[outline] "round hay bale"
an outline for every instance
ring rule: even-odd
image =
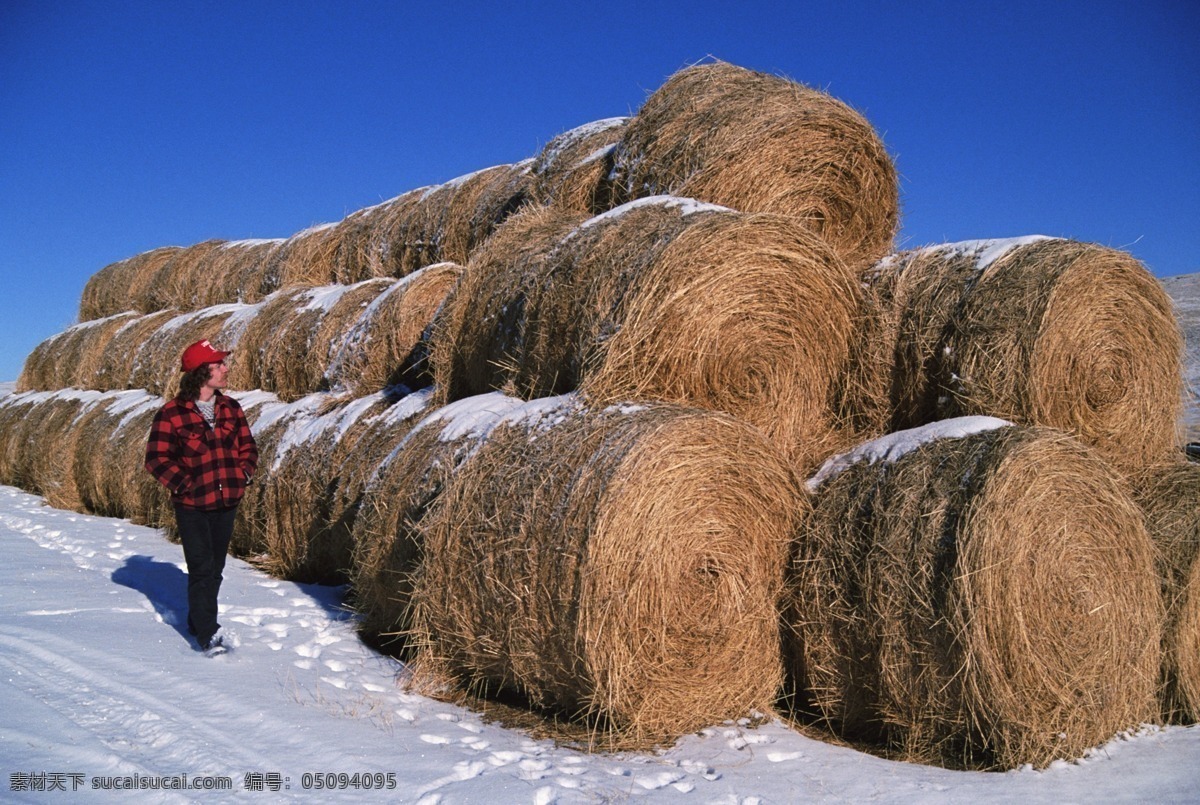
[[[266,295],[263,290],[265,274],[275,254],[284,243],[284,239],[248,239],[224,243],[213,251],[202,272],[188,278],[195,284],[196,307],[207,307],[235,303],[251,304],[260,301]]]
[[[258,293],[262,299],[280,289],[320,286],[332,283],[336,273],[335,264],[338,247],[336,223],[325,223],[308,228],[288,238],[275,249],[263,269]]]
[[[79,316],[81,322],[110,316],[129,310],[148,312],[135,307],[135,299],[131,289],[142,287],[156,274],[163,264],[182,251],[183,247],[169,246],[154,249],[106,266],[91,276],[85,285],[81,297]]]
[[[424,268],[393,282],[364,309],[356,321],[331,346],[332,357],[324,381],[328,388],[346,390],[351,396],[361,397],[399,384],[413,390],[433,383],[427,359],[427,332],[436,314],[462,274],[463,268],[455,263],[439,263]]]
[[[393,207],[404,196],[400,196],[370,207],[355,211],[336,224],[333,238],[337,244],[333,282],[340,284],[350,284],[377,277],[393,276],[393,272],[389,260],[390,247],[386,225]]]
[[[273,451],[271,463],[263,466],[260,495],[265,527],[266,556],[262,566],[274,576],[296,581],[329,584],[342,584],[348,581],[352,550],[349,531],[331,528],[332,500],[337,481],[333,455],[341,440],[356,423],[385,404],[381,395],[356,399],[321,394],[314,410],[306,410],[290,418]]]
[[[151,416],[162,404],[162,399],[141,389],[104,392],[100,401],[81,415],[78,426],[80,435],[73,457],[72,470],[82,509],[100,516],[124,518],[132,515],[120,477],[131,468],[111,465],[111,461],[116,452],[114,446],[117,434],[124,431],[129,419]],[[144,444],[143,455],[134,469],[144,471]],[[145,435],[149,436],[149,419],[145,419],[148,427]]]
[[[346,430],[335,443],[329,461],[332,477],[328,495],[327,538],[335,545],[352,545],[352,557],[358,551],[354,533],[365,487],[375,471],[428,408],[432,392],[425,390],[397,398],[390,391],[368,395],[371,404]],[[351,559],[352,575],[355,561]]]
[[[513,164],[498,165],[458,177],[446,183],[417,189],[395,199],[389,204],[382,226],[387,255],[385,262],[393,276],[405,276],[424,267],[441,262],[466,263],[471,254],[487,239],[498,224],[515,211],[526,201],[532,179],[529,173],[530,161]]]
[[[596,121],[574,128],[551,139],[536,157],[530,169],[533,177],[530,195],[535,202],[544,206],[552,204],[586,216],[602,213],[614,206],[614,191],[611,178],[617,146],[621,140],[630,121],[629,117],[616,117]]]
[[[451,217],[446,226],[446,246],[462,243],[461,247],[450,248],[443,251],[439,261],[465,263],[488,239],[499,225],[530,202],[533,179],[531,171],[533,160],[529,159],[513,164],[500,166],[488,172],[482,186],[469,204],[463,204],[457,197],[450,207]]]
[[[329,285],[313,288],[284,289],[271,295],[246,325],[240,341],[240,367],[235,364],[230,383],[242,388],[258,388],[272,392],[284,401],[294,401],[323,389],[326,372],[340,336],[362,313],[365,307],[389,285],[389,280],[380,278],[351,286]]]
[[[201,306],[199,298],[202,289],[194,278],[208,274],[207,267],[211,264],[214,254],[228,241],[212,239],[182,249],[163,262],[155,273],[140,273],[128,291],[137,309],[150,312],[168,309],[191,310]]]
[[[336,290],[331,297],[327,292],[343,286],[324,286],[321,290],[299,287],[285,288],[271,294],[256,306],[251,318],[239,320],[241,332],[238,342],[238,349],[230,368],[229,386],[243,389],[259,389],[277,394],[281,400],[294,401],[307,394],[307,368],[303,365],[312,333],[326,309],[319,301],[313,305],[314,297],[331,303],[336,300]]]
[[[512,220],[473,259],[435,328],[432,350],[436,384],[449,400],[495,388],[528,399],[575,390],[600,403],[629,399],[656,400],[726,412],[761,428],[801,468],[810,468],[840,442],[837,419],[850,344],[861,302],[861,288],[851,270],[821,241],[791,219],[776,215],[743,213],[667,196],[636,201],[567,229],[572,217],[553,210],[535,211]]]
[[[585,408],[570,394],[565,398],[533,401],[504,417],[449,477],[446,488],[418,527],[425,553],[414,584],[413,630],[419,666],[446,672],[474,690],[517,690],[533,704],[593,724],[598,741],[615,747],[669,741],[713,723],[770,711],[781,680],[778,609],[788,542],[805,499],[784,459],[753,428],[723,415],[662,405]]]
[[[384,209],[378,236],[383,262],[388,269],[387,274],[396,277],[402,277],[422,267],[440,261],[427,259],[433,248],[427,241],[429,235],[423,229],[423,199],[438,186],[426,186],[409,191],[391,200]]]
[[[1137,469],[1174,451],[1182,407],[1182,339],[1169,297],[1150,273],[1129,254],[1093,244],[1034,236],[1007,240],[969,241],[904,252],[881,262],[868,275],[878,331],[873,339],[883,350],[873,358],[876,398],[890,400],[870,407],[890,409],[892,430],[961,415],[992,415],[1022,424],[1051,426],[1074,434],[1120,468]]]
[[[256,390],[251,392],[234,392],[230,394],[242,405],[255,440],[259,455],[258,470],[252,482],[248,485],[237,510],[229,551],[233,555],[261,566],[265,564],[268,550],[267,529],[268,512],[264,504],[267,468],[272,466],[275,454],[293,418],[308,416],[327,399],[327,395],[313,394],[293,402],[284,402],[271,393]]]
[[[522,404],[520,400],[494,392],[460,401],[428,411],[428,402],[433,394],[416,395],[397,404],[397,410],[388,419],[397,425],[384,431],[387,440],[374,437],[369,444],[374,448],[371,460],[363,463],[373,469],[368,475],[359,470],[343,482],[342,498],[349,500],[354,490],[358,492],[352,531],[354,549],[351,581],[356,611],[360,614],[359,631],[366,639],[391,652],[405,656],[411,621],[412,579],[421,558],[419,525],[451,474],[501,416]]]
[[[106,317],[82,322],[41,342],[27,357],[16,385],[16,391],[52,390],[70,387],[92,389],[98,365],[109,342],[118,330],[139,315],[131,310]]]
[[[1200,466],[1185,462],[1149,466],[1130,481],[1134,498],[1146,516],[1147,526],[1156,548],[1156,565],[1166,610],[1166,621],[1163,634],[1162,715],[1168,721],[1188,724],[1200,721],[1200,560]]]
[[[103,400],[101,392],[64,389],[51,394],[47,400],[34,408],[23,424],[26,435],[26,445],[30,452],[26,456],[32,489],[44,497],[48,505],[58,509],[83,511],[83,504],[74,472],[74,460],[80,440],[85,434],[80,425],[83,417]]]
[[[629,123],[615,156],[615,175],[624,200],[660,194],[687,196],[749,212],[766,212],[792,217],[823,238],[846,263],[857,267],[881,258],[891,250],[899,218],[898,181],[894,165],[877,133],[862,115],[825,93],[783,78],[719,62],[688,67],[677,73],[652,94]]]
[[[1043,767],[1057,758],[1075,758],[1119,732],[1154,718],[1162,608],[1154,577],[1153,549],[1141,517],[1118,478],[1094,452],[1057,430],[1013,426],[991,417],[967,417],[898,432],[829,460],[808,484],[815,493],[814,512],[798,533],[786,609],[788,666],[801,697],[808,697],[827,726],[843,736],[877,741],[908,759],[977,768]]]
[[[577,376],[558,378],[560,366],[537,366],[527,349],[526,332],[534,329],[533,301],[554,270],[548,261],[557,243],[571,233],[583,219],[579,214],[560,209],[532,207],[508,219],[473,258],[434,321],[430,344],[430,357],[439,405],[496,390],[515,396],[539,397],[571,390],[577,383]]]
[[[106,347],[97,360],[93,375],[92,387],[104,391],[133,388],[133,366],[131,359],[146,341],[164,324],[177,316],[180,312],[171,308],[139,316],[124,322],[109,339]]]
[[[245,306],[235,303],[204,308],[181,313],[163,322],[158,328],[147,336],[131,355],[126,356],[130,369],[130,385],[168,399],[174,397],[178,392],[181,379],[181,356],[186,347],[201,339],[215,339],[228,319]]]
[[[147,443],[153,418],[163,401],[155,395],[148,395],[146,399],[125,410],[114,424],[114,428],[99,458],[100,464],[97,471],[102,481],[104,498],[111,501],[112,510],[136,524],[163,529],[168,538],[174,541],[178,540],[170,494],[145,468],[145,456]]]
[[[6,395],[0,402],[0,427],[4,432],[0,442],[0,481],[43,496],[51,507],[71,510],[82,510],[82,504],[72,468],[77,443],[81,433],[78,426],[82,416],[102,399],[100,392],[63,389],[54,391]]]
[[[330,368],[337,359],[340,347],[349,333],[375,301],[396,283],[393,278],[374,278],[346,286],[337,299],[321,318],[312,336],[309,358],[305,363],[307,371],[307,388],[314,390],[328,390]]]
[[[30,488],[32,484],[27,467],[26,457],[29,451],[25,444],[28,434],[23,425],[39,402],[47,397],[48,392],[34,391],[11,393],[0,398],[0,483],[26,489]]]

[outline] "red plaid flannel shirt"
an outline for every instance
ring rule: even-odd
[[[172,492],[172,501],[191,508],[210,510],[232,507],[240,500],[257,465],[258,450],[241,406],[231,398],[217,391],[215,398],[215,427],[208,425],[194,402],[176,398],[168,402],[155,414],[147,446],[145,468]]]

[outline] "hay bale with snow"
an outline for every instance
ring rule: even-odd
[[[424,188],[406,195],[393,209],[387,225],[392,234],[390,263],[394,276],[405,276],[423,267],[441,262],[465,263],[499,224],[525,202],[531,180],[528,162],[495,166],[458,177],[442,184]]]
[[[335,285],[280,291],[267,303],[247,330],[245,338],[251,351],[257,344],[256,360],[252,366],[258,370],[247,386],[271,391],[284,400],[292,401],[324,389],[325,374],[334,355],[334,345],[376,296],[391,285],[387,279],[375,279],[349,286]]]
[[[148,401],[128,410],[118,418],[114,428],[97,459],[105,497],[111,501],[110,507],[136,524],[164,529],[170,539],[177,540],[173,508],[168,490],[145,470],[145,453],[153,417],[162,404],[162,398],[147,394]]]
[[[149,312],[136,307],[133,289],[145,287],[151,277],[155,276],[164,263],[176,256],[184,247],[169,246],[154,249],[105,266],[89,278],[81,295],[79,318],[81,322],[107,317],[130,310]]]
[[[106,395],[97,391],[67,388],[51,391],[15,393],[0,398],[0,481],[43,496],[49,505],[61,509],[81,511],[85,509],[74,466],[78,452],[90,449],[91,434],[81,424],[95,407],[106,403]]]
[[[945,244],[892,255],[868,272],[870,317],[863,350],[862,388],[871,388],[861,406],[881,429],[900,429],[959,415],[992,415],[1022,424],[1051,426],[1072,433],[1119,467],[1134,468],[1155,462],[1175,450],[1182,404],[1182,340],[1169,297],[1145,267],[1126,253],[1090,243],[1037,237]]]
[[[226,242],[213,251],[201,270],[194,273],[188,278],[194,290],[193,307],[200,308],[236,303],[252,304],[260,301],[271,291],[264,288],[265,275],[277,251],[282,247],[284,239],[249,239]]]
[[[161,398],[140,389],[104,392],[98,402],[80,416],[78,427],[80,435],[72,459],[72,470],[82,509],[100,516],[126,518],[134,516],[126,484],[135,479],[134,472],[144,472],[144,449],[151,419],[163,402]],[[126,430],[134,420],[145,425],[140,455],[134,467],[121,466],[113,463],[127,459],[116,447],[120,435],[136,434],[136,427]]]
[[[352,430],[390,404],[381,394],[354,399],[321,394],[315,406],[289,419],[273,450],[270,464],[263,465],[260,495],[266,554],[261,565],[273,575],[294,581],[339,584],[348,581],[353,547],[348,529],[334,527],[334,498],[339,479],[334,455]]]
[[[325,375],[333,355],[333,345],[361,314],[370,301],[388,287],[388,280],[376,279],[350,286],[330,285],[312,288],[291,288],[277,291],[257,305],[252,317],[239,323],[240,334],[237,338],[236,359],[231,368],[230,386],[238,388],[255,388],[270,391],[286,401],[294,401],[323,389]]]
[[[768,212],[795,218],[828,242],[843,260],[854,267],[879,259],[890,251],[898,223],[898,182],[895,168],[878,134],[861,114],[827,94],[786,79],[719,62],[689,67],[675,74],[649,97],[628,126],[615,156],[615,174],[625,200],[659,194],[687,196],[749,212]]]
[[[243,407],[258,449],[260,468],[267,469],[273,464],[275,455],[293,419],[310,415],[325,400],[325,395],[311,395],[292,402],[284,402],[270,392],[257,391],[233,395]],[[267,529],[268,512],[264,502],[266,486],[262,472],[256,472],[256,478],[248,485],[238,508],[229,549],[230,554],[261,565],[265,560],[268,548]]]
[[[879,742],[906,759],[977,768],[1043,767],[1057,758],[1075,758],[1121,731],[1155,719],[1162,606],[1154,576],[1153,549],[1140,515],[1118,478],[1094,452],[1057,430],[1014,426],[990,417],[967,417],[893,434],[830,459],[808,483],[815,496],[813,514],[798,532],[785,619],[790,672],[802,697],[806,696],[829,728],[842,736]]]
[[[378,467],[403,439],[428,408],[433,393],[428,389],[405,395],[397,395],[395,388],[369,395],[372,404],[337,441],[329,461],[333,471],[333,480],[329,495],[328,528],[332,542],[353,545],[352,553],[357,551],[354,531],[366,486]]]
[[[1156,548],[1156,567],[1166,610],[1166,621],[1163,633],[1162,714],[1165,720],[1177,723],[1196,723],[1200,718],[1200,560],[1200,466],[1185,462],[1149,466],[1130,481],[1134,497],[1146,516],[1147,526]]]
[[[411,622],[412,579],[422,555],[418,533],[423,517],[446,485],[448,478],[499,418],[521,404],[520,400],[497,393],[483,394],[428,411],[427,403],[433,396],[427,393],[397,404],[406,416],[391,418],[406,429],[401,439],[399,428],[387,429],[388,442],[374,438],[374,460],[364,463],[375,467],[368,477],[360,473],[346,480],[343,499],[351,500],[350,489],[358,488],[352,534],[354,548],[351,583],[354,593],[355,608],[361,617],[359,627],[362,636],[392,652],[405,655]],[[392,449],[380,457],[378,447],[392,444]]]
[[[102,399],[101,393],[96,391],[83,391],[68,388],[49,393],[45,399],[34,407],[21,424],[20,431],[24,434],[26,450],[25,460],[31,484],[28,489],[42,495],[50,506],[61,509],[79,511],[83,505],[73,469],[74,458],[81,439],[88,438],[80,426],[80,419]]]
[[[666,741],[723,720],[770,712],[781,678],[778,605],[789,538],[804,500],[790,467],[758,431],[727,416],[669,405],[588,407],[569,396],[531,401],[504,416],[458,468],[418,528],[424,555],[415,579],[413,621],[417,683],[446,674],[474,691],[516,690],[535,706],[591,724],[598,743],[616,747]]]
[[[285,239],[273,252],[261,274],[259,292],[264,298],[278,290],[320,286],[332,283],[336,274],[336,258],[338,247],[336,223],[325,223],[305,229]]]
[[[587,216],[599,214],[614,206],[614,190],[611,177],[617,148],[630,121],[628,117],[615,117],[596,121],[574,128],[551,139],[535,158],[530,169],[533,178],[530,195],[540,206],[552,205]]]
[[[201,289],[193,278],[208,275],[207,269],[214,257],[228,241],[218,239],[211,239],[181,249],[163,262],[156,272],[139,274],[129,290],[136,309],[151,312],[169,309],[190,310],[200,306],[198,299]]]
[[[554,272],[549,260],[557,245],[584,220],[579,214],[553,208],[534,208],[511,217],[493,236],[469,264],[433,324],[430,343],[430,355],[439,404],[499,390],[514,396],[537,397],[568,391],[577,384],[577,376],[565,377],[558,365],[541,365],[525,335],[533,336],[540,324],[535,299]],[[569,348],[569,339],[563,333],[562,344]]]
[[[0,399],[0,483],[14,486],[24,489],[32,489],[33,485],[27,459],[30,449],[26,443],[30,436],[24,425],[33,414],[37,404],[46,397],[46,392],[23,392],[6,395]]]
[[[396,205],[401,204],[402,195],[354,212],[335,224],[332,236],[337,245],[334,261],[334,275],[332,281],[338,284],[351,284],[372,278],[393,276],[390,254],[391,246],[387,223]]]
[[[427,332],[436,314],[461,276],[464,268],[454,263],[440,263],[420,269],[393,282],[364,309],[359,317],[330,347],[331,359],[323,381],[330,389],[344,389],[352,396],[359,397],[399,385],[414,389],[431,385],[432,378],[427,358]]]
[[[48,338],[37,345],[27,357],[16,385],[16,391],[48,391],[67,387],[94,388],[96,374],[109,342],[122,327],[139,316],[134,311],[127,311],[106,317],[84,321]]]
[[[573,226],[578,217],[555,209],[536,210],[513,219],[473,259],[434,328],[432,355],[436,384],[447,401],[495,389],[530,399],[578,389],[597,403],[646,398],[725,412],[761,428],[802,467],[822,458],[837,439],[837,412],[861,290],[853,274],[829,247],[794,221],[778,215],[741,213],[684,199],[665,197],[636,201]]]
[[[127,321],[111,336],[103,353],[99,356],[94,373],[93,388],[104,391],[134,388],[133,379],[134,367],[131,359],[150,336],[166,323],[181,313],[173,308],[142,315]]]

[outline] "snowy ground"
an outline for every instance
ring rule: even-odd
[[[1153,729],[1116,739],[1079,762],[1000,774],[954,772],[885,760],[804,737],[779,722],[752,729],[733,724],[715,725],[661,753],[588,755],[497,726],[468,710],[405,693],[394,684],[399,665],[363,646],[340,602],[340,589],[279,581],[231,558],[222,595],[222,622],[236,633],[238,646],[227,656],[209,659],[200,655],[179,624],[185,604],[181,551],[151,528],[46,507],[40,497],[0,486],[0,710],[0,751],[8,781],[0,801],[118,801],[130,793],[98,786],[227,777],[230,790],[138,791],[137,801],[384,801],[437,803],[578,802],[782,803],[803,800],[861,802],[1195,801],[1200,780],[1200,727]],[[347,775],[331,791],[312,788],[328,773]]]

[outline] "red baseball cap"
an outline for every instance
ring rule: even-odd
[[[231,352],[216,350],[208,340],[205,339],[192,344],[185,349],[182,355],[181,365],[183,372],[190,372],[203,365],[211,363],[218,363],[224,360]]]

